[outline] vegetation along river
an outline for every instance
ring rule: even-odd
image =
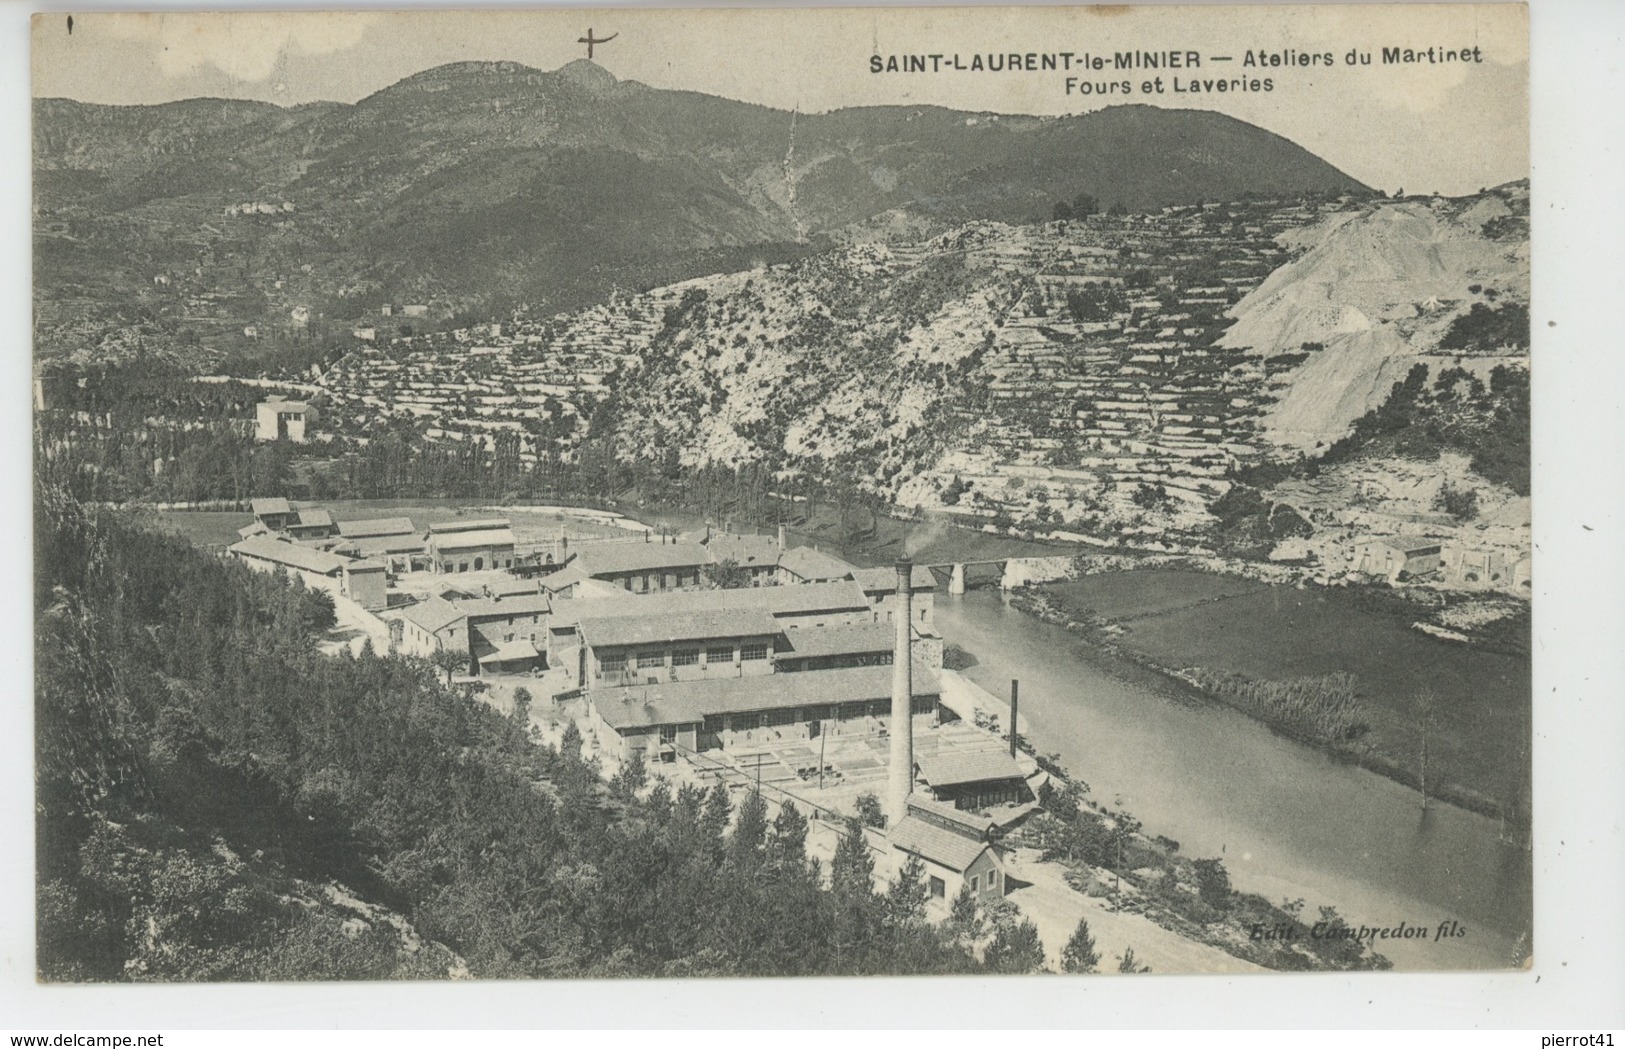
[[[966,675],[995,694],[1007,695],[1010,678],[1021,680],[1021,712],[1040,751],[1059,754],[1064,765],[1104,803],[1134,813],[1148,833],[1172,836],[1188,856],[1222,858],[1237,888],[1272,899],[1306,899],[1305,918],[1311,921],[1321,905],[1333,905],[1354,926],[1437,925],[1453,918],[1468,930],[1463,937],[1382,941],[1376,947],[1400,968],[1510,967],[1531,914],[1529,853],[1500,841],[1499,822],[1443,803],[1421,810],[1416,791],[1272,733],[1267,727],[1221,705],[1184,698],[1159,676],[1128,664],[1109,672],[1086,654],[1081,638],[1011,608],[998,592],[974,590],[963,597],[937,596],[937,624],[945,639],[969,650],[979,661]]]

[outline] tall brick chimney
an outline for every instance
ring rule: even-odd
[[[912,687],[911,635],[912,625],[912,560],[905,556],[897,562],[897,603],[894,615],[895,631],[892,695],[888,805],[887,814],[893,826],[907,814],[907,800],[913,788]]]

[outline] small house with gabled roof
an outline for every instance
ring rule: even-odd
[[[910,857],[918,859],[924,868],[929,898],[940,900],[953,899],[965,887],[977,899],[1002,896],[1006,888],[1002,861],[996,849],[986,837],[978,837],[972,828],[946,825],[941,819],[932,819],[933,813],[923,812],[917,802],[911,799],[908,814],[885,832],[892,849],[901,854],[898,858],[900,864]]]

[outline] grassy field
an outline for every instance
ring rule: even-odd
[[[1336,590],[1297,590],[1192,572],[1135,571],[1106,574],[1045,589],[1075,616],[1086,608],[1127,627],[1116,642],[1125,650],[1169,669],[1198,667],[1260,681],[1280,681],[1345,672],[1356,676],[1359,704],[1371,730],[1362,743],[1399,767],[1416,767],[1422,734],[1418,696],[1433,695],[1435,728],[1430,739],[1429,779],[1450,782],[1495,800],[1514,794],[1529,746],[1531,684],[1529,660],[1428,637],[1410,628],[1408,619],[1361,608],[1352,595]]]
[[[905,553],[922,565],[1021,557],[1069,555],[1080,551],[1074,546],[1025,540],[958,527],[938,518],[915,523],[871,514],[861,509],[851,511],[844,522],[839,507],[823,502],[810,514],[800,505],[786,527],[791,546],[815,546],[864,568],[889,564]],[[665,527],[675,531],[696,532],[704,530],[705,517],[695,512],[670,507],[642,506],[627,501],[620,506],[623,513],[656,528]],[[777,525],[770,523],[751,524],[735,519],[734,529],[773,536]],[[990,581],[996,581],[998,572],[991,572]]]
[[[839,549],[844,558],[863,566],[887,565],[906,553],[918,563],[930,564],[1076,553],[1076,548],[987,534],[934,520],[915,522],[878,517],[871,521],[868,514],[856,511],[843,527],[838,509],[823,506],[809,520],[790,529],[792,541],[802,545],[818,544],[827,549]]]
[[[467,508],[447,501],[401,500],[346,500],[342,501],[323,501],[319,505],[331,513],[336,522],[402,516],[408,517],[418,526],[464,518],[507,517],[511,522],[517,540],[522,543],[550,540],[557,537],[562,523],[571,539],[590,538],[602,536],[625,536],[630,533],[611,525],[555,513],[535,513],[504,509]],[[253,522],[249,512],[163,511],[154,514],[159,527],[179,533],[200,546],[223,546],[239,541],[237,530]]]
[[[1263,583],[1211,574],[1167,569],[1137,569],[1130,571],[1100,573],[1045,587],[1046,591],[1072,609],[1088,608],[1105,619],[1118,622],[1172,612],[1192,605],[1254,593],[1267,587]]]

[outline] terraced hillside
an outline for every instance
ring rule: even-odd
[[[1275,398],[1268,379],[1276,365],[1261,354],[1218,344],[1230,309],[1289,257],[1275,238],[1356,204],[1291,202],[1172,207],[1138,216],[1106,216],[1021,226],[977,222],[910,246],[858,246],[771,270],[693,282],[638,366],[627,372],[614,395],[620,455],[637,458],[675,447],[686,464],[752,462],[827,476],[853,467],[876,492],[912,505],[955,503],[993,518],[1008,509],[1055,522],[1104,510],[1132,517],[1143,485],[1178,523],[1198,529],[1235,466],[1265,453],[1257,421]],[[1035,500],[1016,478],[1053,478],[1060,498]]]
[[[855,244],[788,263],[687,281],[573,313],[363,345],[322,375],[337,430],[363,436],[412,420],[432,438],[482,441],[490,449],[506,431],[523,458],[575,456],[587,438],[622,460],[754,468],[857,486],[898,503],[958,515],[989,527],[1156,549],[1266,552],[1287,539],[1329,565],[1353,558],[1351,544],[1372,531],[1453,531],[1486,521],[1441,509],[1447,493],[1476,491],[1503,562],[1517,562],[1526,533],[1502,520],[1526,489],[1527,402],[1527,247],[1526,194],[1515,185],[1463,200],[1288,200],[1181,206],[1028,225],[975,222],[910,244]],[[1407,477],[1401,491],[1374,483],[1380,476]]]
[[[567,455],[577,446],[595,407],[607,393],[606,380],[638,361],[660,328],[664,309],[678,300],[681,285],[630,298],[622,298],[543,322],[520,313],[512,322],[362,344],[336,361],[319,379],[324,401],[331,406],[328,425],[338,432],[360,437],[386,432],[405,421],[422,424],[427,436],[435,439],[491,441],[500,433],[523,434],[523,457],[530,462],[544,445],[558,455]]]

